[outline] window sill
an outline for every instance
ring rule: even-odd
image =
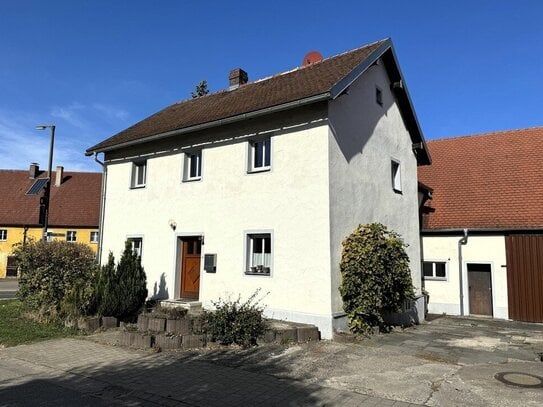
[[[265,276],[269,277],[271,276],[271,272],[269,273],[261,273],[257,272],[245,271],[244,275],[259,276]]]
[[[247,173],[250,174],[256,173],[267,172],[271,170],[271,166],[266,166],[268,167],[262,167],[251,169],[248,170]]]
[[[401,189],[399,189],[393,188],[393,190],[396,194],[403,195],[403,193]]]
[[[423,280],[426,281],[448,281],[448,278],[446,277],[423,277]]]
[[[144,184],[142,185],[135,185],[130,187],[130,189],[142,189],[146,187],[146,185]]]
[[[202,179],[202,177],[193,177],[195,178],[191,178],[183,179],[182,182],[184,183],[188,183],[192,182],[201,181]]]

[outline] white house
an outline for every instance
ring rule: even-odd
[[[429,164],[430,159],[390,40],[383,40],[324,60],[317,52],[308,53],[301,67],[250,83],[245,72],[239,68],[230,73],[230,85],[227,90],[174,104],[87,150],[87,155],[104,153],[103,229],[101,245],[102,262],[110,250],[118,257],[126,239],[131,239],[136,250],[140,251],[148,278],[150,292],[157,297],[191,299],[209,307],[212,301],[229,296],[247,298],[259,288],[265,296],[266,313],[269,317],[316,324],[324,338],[331,338],[333,330],[346,325],[339,293],[341,242],[360,223],[381,222],[401,234],[407,243],[416,290],[420,293],[420,253],[417,194],[417,165]]]
[[[543,128],[531,128],[430,141],[428,145],[433,161],[430,167],[419,168],[419,180],[433,189],[432,199],[427,202],[423,211],[423,270],[425,290],[430,294],[429,312],[456,315],[475,315],[532,322],[543,322],[543,204],[543,171],[540,148],[543,143]]]

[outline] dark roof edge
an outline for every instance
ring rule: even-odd
[[[326,92],[321,94],[262,109],[230,117],[196,125],[153,135],[103,148],[96,148],[97,145],[86,150],[85,155],[90,156],[96,153],[104,152],[144,143],[176,135],[188,133],[196,131],[220,126],[245,120],[251,118],[285,110],[330,99],[330,92]]]
[[[417,153],[417,162],[421,165],[430,165],[432,160],[417,117],[414,108],[409,92],[394,49],[391,38],[384,39],[381,45],[377,48],[346,76],[339,81],[332,87],[331,94],[332,99],[336,98],[380,58],[384,58],[385,68],[390,78],[393,82],[401,80],[403,82],[403,86],[395,92],[405,123],[414,144],[422,143],[422,148],[417,150],[422,152],[422,157]]]
[[[467,227],[468,233],[481,234],[496,233],[500,233],[504,234],[517,232],[530,233],[543,233],[543,227],[528,227],[524,228],[520,227],[506,228],[471,228]],[[448,229],[422,229],[421,232],[422,235],[464,235],[464,228],[450,228]]]

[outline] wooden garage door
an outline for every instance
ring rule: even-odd
[[[506,239],[507,269],[508,293],[509,318],[514,320],[532,322],[543,322],[543,235],[508,235]]]

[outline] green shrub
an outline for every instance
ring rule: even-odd
[[[80,287],[88,287],[96,268],[95,255],[89,247],[83,244],[60,241],[45,242],[41,241],[30,241],[24,244],[15,245],[14,253],[20,272],[18,295],[25,305],[45,318],[55,318],[61,310],[61,305],[66,295]],[[68,303],[68,297],[64,302]]]
[[[257,338],[263,335],[267,327],[263,314],[264,307],[260,304],[260,300],[255,300],[260,290],[257,290],[247,301],[241,303],[241,295],[235,301],[220,299],[213,303],[215,311],[204,311],[203,319],[204,330],[211,336],[211,340],[226,345],[234,343],[246,347],[256,344]]]
[[[388,230],[384,225],[375,223],[367,225],[361,225],[349,236],[344,241],[340,266],[342,281],[339,289],[343,300],[343,306],[349,317],[349,325],[352,332],[359,334],[371,334],[373,326],[383,326],[382,314],[386,311],[399,312],[404,302],[414,298],[414,294],[409,266],[409,259],[405,250],[406,246],[398,234]]]
[[[139,256],[133,252],[129,240],[125,244],[125,249],[117,266],[115,266],[115,261],[112,253],[109,254],[108,263],[103,266],[97,277],[94,291],[97,310],[98,314],[105,316],[114,316],[121,319],[126,319],[135,316],[144,304],[147,297],[147,285],[146,276]]]

